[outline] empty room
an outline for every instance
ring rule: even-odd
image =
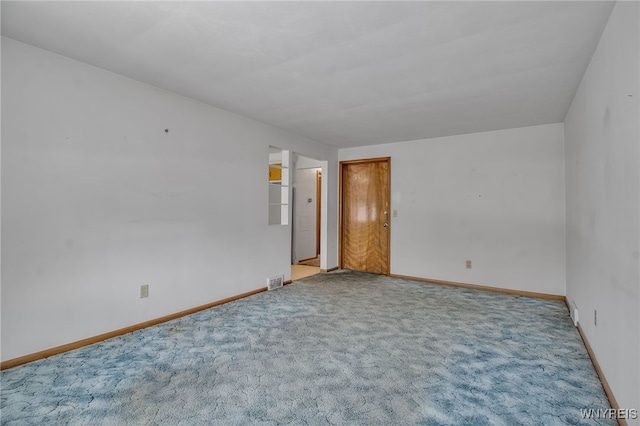
[[[345,2],[1,1],[1,158],[0,425],[206,425],[416,425],[640,425],[640,3],[635,1]]]

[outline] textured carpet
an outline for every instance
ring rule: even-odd
[[[338,271],[314,276],[272,292],[267,292],[94,345],[2,372],[1,410],[2,424],[136,425],[141,424],[191,425],[302,424],[316,425],[335,424],[381,425],[424,424],[443,425],[596,424],[582,419],[580,409],[610,407],[579,336],[561,302],[426,284],[360,273]],[[614,420],[600,420],[598,424],[615,424]]]

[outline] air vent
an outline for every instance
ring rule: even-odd
[[[578,326],[579,319],[578,314],[578,309],[576,304],[573,300],[570,304],[570,314],[572,321],[573,319],[574,326]]]
[[[284,275],[281,275],[277,276],[273,276],[268,278],[267,281],[267,286],[268,290],[272,290],[283,287],[284,277]]]

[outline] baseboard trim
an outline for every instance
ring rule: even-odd
[[[293,280],[287,280],[289,281],[285,281],[284,280],[283,285],[288,285],[293,283]]]
[[[612,408],[617,412],[620,408],[610,387],[602,369],[601,368],[593,351],[578,321],[578,326],[577,328],[588,354],[595,369],[603,388]],[[628,424],[626,420],[627,419],[617,418],[617,421],[620,426],[627,426]]]
[[[320,269],[321,274],[322,273],[326,273],[334,271],[339,269],[339,267],[337,266],[332,268],[326,269]]]
[[[260,289],[254,290],[199,306],[172,314],[102,334],[59,346],[9,360],[0,363],[0,370],[4,370],[46,358],[116,337],[162,323],[214,307],[244,298],[266,291],[266,287]],[[288,281],[283,284],[288,284],[292,282]]]
[[[564,301],[565,297],[564,295],[559,295],[526,291],[493,287],[457,282],[434,279],[417,277],[395,274],[390,274],[391,277],[415,281],[451,286],[470,289],[486,291],[496,292],[519,296],[539,298]]]

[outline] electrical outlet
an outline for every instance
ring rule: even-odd
[[[466,260],[466,269],[472,269],[472,261],[470,260]]]
[[[594,310],[594,326],[597,326],[597,310]]]
[[[147,285],[141,285],[140,288],[140,298],[145,298],[149,296],[149,286]]]

